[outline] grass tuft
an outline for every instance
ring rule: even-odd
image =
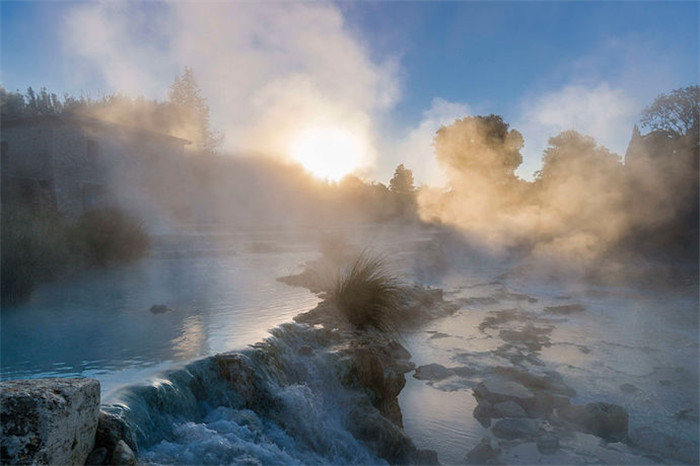
[[[330,299],[353,326],[358,329],[363,330],[372,327],[384,332],[392,330],[396,327],[395,323],[400,313],[402,305],[403,288],[397,278],[388,270],[385,259],[380,256],[372,257],[363,252],[348,268],[341,272],[330,294]]]

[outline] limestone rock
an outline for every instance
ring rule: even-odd
[[[659,431],[651,427],[641,427],[631,431],[629,435],[629,443],[636,447],[651,453],[657,454],[666,458],[684,462],[688,464],[699,464],[699,457],[698,446],[684,440],[680,439]]]
[[[436,380],[434,381],[445,379],[455,374],[452,371],[445,367],[440,364],[433,363],[418,367],[415,372],[413,377],[420,380]]]
[[[491,445],[489,438],[483,438],[480,443],[467,453],[465,460],[466,464],[473,465],[498,465],[502,464],[499,457],[500,449],[494,449]]]
[[[539,452],[543,454],[552,454],[556,452],[559,448],[559,441],[557,437],[553,434],[549,432],[545,432],[538,436],[536,441],[536,445]]]
[[[495,423],[491,430],[496,437],[508,440],[521,439],[534,439],[538,436],[540,429],[538,422],[535,420],[527,418],[508,418],[499,420]]]
[[[91,452],[86,460],[85,465],[91,465],[95,466],[102,465],[106,464],[108,456],[108,452],[107,448],[103,447],[98,447]]]
[[[36,464],[84,464],[94,445],[100,406],[100,383],[94,379],[47,378],[43,379],[6,381],[0,384],[0,421],[2,425],[2,436],[0,440],[0,463],[7,464],[31,463]]]
[[[621,441],[626,438],[628,429],[628,413],[622,406],[601,402],[588,403],[584,406],[570,406],[557,410],[560,417],[578,427],[584,432],[598,436],[606,440],[617,441]]]
[[[474,394],[477,400],[485,399],[492,403],[497,403],[507,401],[513,401],[522,406],[526,403],[534,399],[534,395],[531,391],[521,384],[498,377],[494,377],[483,381],[476,386],[474,390]]]
[[[136,460],[134,452],[131,449],[122,439],[117,444],[112,456],[111,464],[121,466],[131,466],[136,464]]]
[[[509,400],[509,401],[500,402],[493,405],[493,413],[492,417],[497,418],[521,418],[528,417],[527,412],[519,405],[513,401]]]

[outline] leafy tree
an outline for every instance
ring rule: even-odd
[[[406,169],[403,164],[399,164],[396,169],[394,175],[390,181],[390,191],[398,193],[412,193],[415,189],[414,184],[414,180],[412,172],[410,169]]]
[[[492,114],[488,116],[466,117],[438,130],[434,142],[435,152],[439,163],[447,169],[449,177],[460,176],[466,172],[472,172],[480,176],[493,179],[515,178],[514,171],[522,162],[522,156],[520,151],[523,146],[523,137],[518,131],[509,128],[509,124],[504,122],[501,116]]]
[[[594,138],[583,135],[574,130],[567,130],[549,139],[549,146],[544,152],[542,169],[535,173],[536,181],[545,182],[556,180],[562,180],[573,176],[589,178],[596,174],[612,174],[621,168],[620,159],[618,155],[611,152],[604,146],[598,146]]]
[[[196,82],[191,67],[185,67],[182,76],[176,76],[170,88],[169,99],[176,120],[175,124],[183,135],[193,140],[195,147],[204,153],[215,153],[218,146],[222,140],[222,136],[210,128],[209,113],[209,107]]]
[[[700,133],[700,87],[696,85],[677,89],[667,94],[661,94],[642,112],[641,123],[652,131],[662,131],[673,137],[677,137]]]

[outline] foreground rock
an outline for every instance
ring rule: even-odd
[[[70,379],[48,378],[43,379],[8,381],[1,384],[0,419],[2,426],[2,437],[0,441],[0,461],[4,464],[84,464],[94,445],[100,407],[100,383],[94,379]]]

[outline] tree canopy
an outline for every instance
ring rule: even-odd
[[[196,82],[191,67],[185,67],[183,74],[175,77],[169,92],[169,100],[175,120],[175,131],[183,132],[185,137],[192,139],[196,148],[205,153],[214,153],[222,140],[222,136],[211,129],[209,107]]]
[[[472,116],[457,120],[449,126],[443,126],[438,130],[434,140],[434,147],[438,162],[450,172],[457,174],[467,172],[474,172],[482,176],[495,179],[514,176],[514,172],[522,162],[522,156],[520,152],[524,144],[522,135],[516,130],[509,128],[509,124],[504,122],[501,116],[492,114],[488,116]]]
[[[662,131],[676,137],[685,136],[691,133],[697,135],[700,131],[700,87],[696,85],[674,90],[667,94],[662,93],[647,107],[642,112],[641,120],[642,125],[652,131]]]
[[[403,164],[399,164],[396,169],[394,175],[390,181],[390,191],[398,193],[410,193],[415,191],[413,174],[411,170],[405,168]]]

